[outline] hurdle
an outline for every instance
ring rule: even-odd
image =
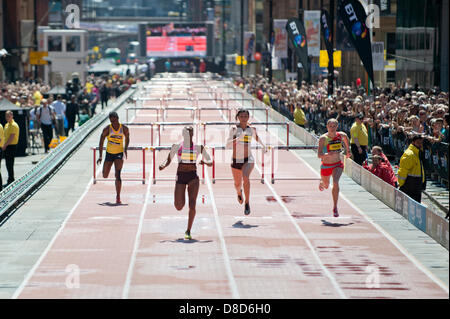
[[[163,99],[161,98],[143,97],[135,97],[137,98],[133,98],[133,100],[136,108],[137,106],[138,108],[137,102],[140,101],[143,108],[144,101],[159,101],[159,106],[162,107],[163,107]]]
[[[197,128],[197,132],[199,132],[198,127],[198,123],[188,122],[153,122],[137,123],[134,122],[130,123],[122,123],[123,125],[130,126],[150,126],[151,136],[150,135],[151,144],[149,145],[153,146],[154,138],[154,131],[153,127],[157,125],[158,131],[158,147],[161,147],[161,127],[168,126],[192,126]],[[198,141],[198,134],[196,134],[197,143]]]
[[[270,175],[271,183],[274,184],[276,180],[320,180],[320,178],[314,177],[309,178],[291,177],[275,177],[275,173],[274,162],[275,162],[274,153],[275,150],[312,150],[317,149],[317,145],[293,145],[289,146],[285,145],[270,145],[265,147],[271,152],[271,170]],[[215,156],[216,150],[227,150],[231,149],[224,146],[211,146],[212,150],[213,163],[212,168],[212,182],[214,185],[216,180],[233,180],[233,177],[225,178],[216,178],[216,171],[215,167],[216,163]],[[249,180],[260,180],[262,184],[264,184],[265,178],[265,159],[264,150],[261,153],[261,178],[252,178]],[[263,147],[259,145],[251,146],[251,149],[263,149]]]
[[[286,136],[287,140],[286,143],[288,147],[289,145],[289,126],[290,126],[289,122],[270,122],[266,121],[268,122],[263,122],[251,123],[250,126],[256,126],[265,125],[267,130],[269,125],[282,126],[286,126]],[[198,124],[203,125],[203,130],[204,144],[206,144],[206,126],[217,125],[224,125],[229,126],[238,124],[235,122],[203,122]]]
[[[184,110],[191,111],[191,116],[193,120],[195,116],[196,107],[172,107],[168,108],[154,107],[140,107],[142,108],[136,107],[128,107],[125,109],[126,113],[126,122],[128,122],[129,116],[128,117],[129,110],[135,110],[133,111],[143,110],[152,110],[157,111],[157,120],[159,123],[159,112],[163,110],[163,114],[162,118],[165,119],[166,117],[165,112],[172,110]]]
[[[251,101],[252,103],[252,108],[256,107],[255,106],[255,99],[251,98],[241,98],[243,99],[235,98],[221,98],[220,101],[221,107],[227,107],[227,108],[230,107],[229,104],[230,101],[241,101],[242,103],[242,108],[243,106],[243,102],[246,101]],[[224,106],[224,102],[225,102],[225,106]]]
[[[127,151],[142,151],[142,157],[143,169],[142,178],[138,179],[134,178],[125,178],[121,180],[123,181],[142,181],[142,184],[145,184],[145,153],[147,149],[146,147],[128,147]],[[96,147],[91,147],[91,150],[93,150],[93,163],[94,161],[93,170],[93,184],[96,184],[97,181],[115,181],[115,179],[107,178],[96,178],[96,164],[97,166],[96,159],[96,151],[100,149],[99,148],[98,146]]]

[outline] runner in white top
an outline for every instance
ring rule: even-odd
[[[267,149],[257,134],[255,128],[248,125],[249,115],[249,110],[241,109],[236,113],[236,118],[240,122],[230,130],[229,136],[226,145],[227,148],[233,147],[232,165],[231,164],[234,183],[237,193],[238,203],[243,204],[242,191],[242,185],[243,183],[245,198],[245,207],[244,214],[246,215],[250,214],[250,207],[249,203],[250,197],[250,174],[254,167],[254,159],[251,152],[251,143],[253,138],[263,146],[263,151],[267,153]]]

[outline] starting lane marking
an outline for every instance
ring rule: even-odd
[[[430,271],[418,260],[405,249],[397,240],[384,230],[381,226],[377,224],[367,215],[341,192],[338,194],[352,207],[361,215],[377,230],[381,233],[402,253],[420,270],[440,287],[448,294],[449,290],[448,286],[444,283],[438,278]],[[314,174],[320,178],[320,174],[307,162],[303,158],[299,156],[295,150],[292,153],[312,171],[314,172]],[[285,145],[286,143],[276,136],[281,143]],[[269,133],[273,135],[273,134],[269,129]],[[340,216],[339,219],[344,218]]]

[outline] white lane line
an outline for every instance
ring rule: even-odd
[[[86,187],[84,193],[80,197],[67,216],[58,230],[55,234],[50,242],[40,257],[34,265],[27,274],[21,284],[17,289],[13,295],[11,299],[17,299],[20,295],[34,274],[37,269],[40,265],[46,256],[56,240],[56,239],[60,234],[64,228],[66,224],[76,209],[82,201],[88,192],[93,182],[93,176],[90,180]]]
[[[206,181],[210,194],[211,198],[211,202],[214,214],[214,217],[222,249],[225,267],[228,279],[232,294],[232,299],[240,299],[240,298],[237,286],[232,270],[230,260],[227,249],[219,218],[217,206],[216,204],[211,182],[209,176],[208,170],[205,168],[205,177]]]
[[[343,291],[340,287],[336,280],[329,270],[324,265],[312,244],[306,235],[302,230],[291,214],[290,210],[286,206],[279,195],[272,186],[270,180],[265,175],[265,185],[270,189],[277,201],[283,209],[286,214],[288,218],[292,223],[297,231],[306,243],[313,255],[317,262],[324,272],[341,298],[346,299],[347,298]],[[260,174],[262,173],[258,165],[257,166],[255,162],[255,168],[258,170]]]
[[[341,192],[340,191],[340,196],[361,215],[376,229],[380,232],[398,249],[420,270],[426,275],[440,287],[448,294],[449,290],[448,286],[437,277],[427,268],[418,260],[412,255],[393,237],[380,226],[376,223]],[[292,153],[302,162],[313,171],[316,176],[320,177],[320,174],[307,162],[303,158],[299,156],[295,150]],[[277,136],[278,140],[285,145],[285,143]],[[273,135],[270,131],[269,129],[269,133]]]
[[[127,273],[127,276],[125,282],[124,288],[122,294],[122,299],[127,299],[129,294],[130,286],[134,268],[136,260],[136,256],[139,248],[142,229],[144,219],[150,196],[150,191],[152,183],[150,179],[150,173],[147,181],[148,185],[145,195],[145,199],[144,204],[141,210],[140,215],[139,224],[135,239],[135,242],[132,255]]]
[[[90,187],[93,183],[94,178],[92,176],[90,180],[87,184],[85,189],[83,193],[73,207],[57,231],[48,245],[37,261],[24,278],[24,279],[11,298],[12,299],[17,299],[23,291],[30,280],[46,256],[56,240],[73,214],[88,192]],[[99,175],[101,170],[96,170],[96,174],[95,178],[97,179],[98,175]],[[130,120],[133,121],[135,116]],[[92,164],[96,166],[96,163]]]
[[[149,202],[151,186],[152,184],[151,177],[150,173],[147,182],[147,188],[146,190],[144,204],[141,210],[138,228],[136,235],[132,254],[129,265],[122,295],[122,299],[127,299],[129,294],[130,287],[134,268],[136,260],[137,252],[139,248],[142,229],[144,219],[146,210]],[[137,116],[137,111],[131,121],[134,121]]]
[[[288,208],[284,204],[281,198],[270,184],[266,174],[265,179],[265,185],[269,188],[280,205],[283,209],[287,216],[294,226],[299,234],[300,234],[305,241],[312,252],[313,255],[317,262],[323,270],[326,275],[340,296],[345,299],[347,298],[342,290],[333,276],[324,265],[315,250],[311,243],[305,234],[294,219],[291,214]],[[255,169],[256,167],[260,174],[262,173],[258,165],[255,162]],[[223,114],[222,115],[223,119],[226,120]]]
[[[216,226],[221,244],[224,260],[226,270],[228,279],[232,294],[233,299],[240,299],[240,298],[236,282],[232,270],[230,260],[227,249],[219,218],[217,206],[216,204],[211,182],[209,176],[208,170],[205,168],[205,179],[210,193]],[[223,119],[226,121],[223,111],[219,110]],[[213,103],[217,105],[213,99]]]
[[[265,181],[265,185],[270,189],[277,201],[283,209],[286,214],[288,218],[294,226],[297,231],[307,244],[317,262],[324,272],[341,298],[346,299],[347,298],[343,291],[340,287],[336,280],[329,270],[324,265],[312,244],[306,235],[291,214],[291,213],[284,203],[281,198],[272,186],[271,181],[267,178],[266,174],[264,178]],[[255,167],[261,175],[262,172],[258,165],[255,162]],[[279,141],[283,143],[277,135]],[[269,129],[269,134],[272,134]]]

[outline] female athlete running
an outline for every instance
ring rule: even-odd
[[[174,197],[174,205],[177,210],[182,210],[185,204],[185,194],[187,186],[189,201],[189,215],[187,229],[185,233],[185,239],[192,239],[191,232],[192,225],[196,214],[196,202],[199,189],[199,178],[197,174],[197,159],[199,154],[203,155],[200,164],[205,164],[212,167],[212,162],[210,157],[203,145],[194,145],[193,140],[193,129],[191,126],[183,127],[183,141],[177,144],[173,144],[170,152],[166,161],[159,166],[159,170],[162,170],[170,164],[173,157],[177,154],[178,158],[178,165],[177,174]],[[204,158],[207,162],[203,162]]]
[[[242,187],[243,183],[245,198],[245,206],[244,215],[250,215],[250,207],[249,203],[250,199],[250,175],[254,167],[254,159],[251,152],[251,144],[253,136],[262,146],[265,153],[267,150],[265,146],[257,134],[255,128],[248,125],[249,115],[248,110],[240,109],[236,115],[236,119],[240,121],[236,126],[231,129],[229,135],[226,145],[227,148],[233,147],[232,164],[231,164],[234,183],[237,193],[238,203],[243,204]]]
[[[344,165],[341,160],[340,155],[342,148],[342,143],[344,143],[346,150],[346,156],[350,157],[351,153],[350,152],[348,137],[344,132],[337,132],[338,122],[336,119],[329,119],[327,123],[327,128],[328,132],[324,134],[319,138],[318,153],[318,157],[322,159],[321,172],[321,180],[319,186],[319,190],[322,191],[328,188],[330,183],[330,177],[333,176],[333,184],[332,193],[334,206],[333,209],[333,217],[339,217],[337,205],[339,194],[339,180],[342,174],[344,167]]]

